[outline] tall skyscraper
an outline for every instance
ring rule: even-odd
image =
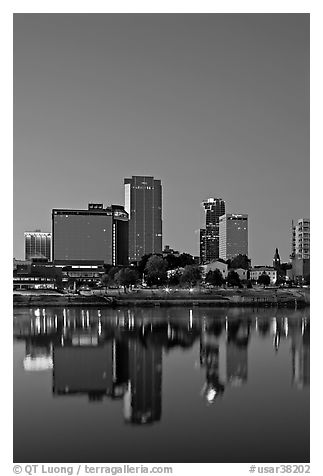
[[[219,217],[225,214],[225,201],[220,198],[208,198],[202,202],[205,212],[205,228],[200,229],[200,260],[202,264],[219,258]]]
[[[161,181],[149,176],[132,176],[132,178],[124,178],[125,194],[125,209],[129,215],[129,261],[139,261],[143,255],[153,253],[162,253],[162,188]]]
[[[219,222],[219,257],[225,260],[234,258],[237,254],[248,255],[248,214],[229,214],[227,213],[220,217]]]
[[[305,218],[298,219],[296,226],[292,221],[292,258],[303,259],[310,259],[310,220]]]
[[[51,233],[43,232],[36,230],[37,231],[26,232],[24,233],[25,249],[25,260],[29,260],[34,258],[51,260],[51,237],[52,237]]]
[[[89,204],[89,205],[87,210],[81,209],[74,210],[68,209],[52,209],[53,258],[54,262],[60,262],[68,264],[69,262],[102,261],[106,264],[119,265],[128,265],[128,216],[123,206],[117,205],[113,205],[104,209],[103,204]]]

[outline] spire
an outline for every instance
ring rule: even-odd
[[[278,250],[278,248],[276,248],[273,260],[273,267],[276,269],[280,268],[280,258]]]

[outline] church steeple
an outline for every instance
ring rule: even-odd
[[[273,260],[273,266],[277,271],[280,267],[280,258],[278,250],[278,248],[276,248]]]

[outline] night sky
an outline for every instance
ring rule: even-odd
[[[249,254],[253,264],[270,264],[277,246],[284,261],[289,257],[291,220],[309,216],[310,196],[309,132],[309,14],[14,14],[14,257],[24,258],[23,231],[38,229],[51,232],[51,208],[86,208],[89,201],[123,205],[123,178],[135,175],[151,175],[163,181],[163,242],[178,250],[199,255],[197,231],[202,224],[202,200],[209,197],[224,198],[227,213],[249,213]]]

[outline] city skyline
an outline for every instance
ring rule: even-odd
[[[180,15],[172,14],[118,15],[14,14],[14,257],[23,258],[23,233],[30,229],[50,230],[50,209],[55,208],[76,208],[84,206],[90,201],[123,204],[122,178],[139,174],[157,176],[163,183],[163,243],[198,256],[199,229],[201,225],[200,203],[207,196],[223,196],[229,211],[248,213],[250,221],[249,255],[255,263],[271,263],[273,250],[278,246],[283,261],[287,261],[290,251],[290,224],[292,219],[309,216],[309,14],[208,14]]]
[[[225,209],[225,200],[210,198],[204,200],[202,203],[205,209],[205,223],[211,222],[215,220],[215,216],[221,218],[220,223],[222,223],[222,236],[220,232],[219,239],[218,248],[219,257],[211,256],[211,249],[209,259],[206,258],[206,243],[202,244],[201,240],[205,241],[207,237],[205,233],[209,225],[202,224],[207,227],[199,230],[200,234],[199,253],[200,262],[201,264],[213,261],[219,259],[223,259],[232,258],[238,255],[246,255],[251,259],[248,249],[249,236],[248,229],[248,224],[246,229],[246,243],[243,245],[237,245],[236,252],[232,253],[229,253],[228,257],[225,257],[224,246],[231,246],[231,245],[223,233],[223,220],[229,216],[232,217],[246,217],[247,223],[248,223],[248,214],[234,214],[230,213],[218,214],[220,213],[215,214],[215,209],[212,208],[208,209],[206,205],[209,203],[214,205],[215,202],[221,202]],[[114,205],[104,208],[103,204],[91,203],[88,204],[88,210],[92,209],[98,211],[105,211],[111,208],[122,209],[128,213],[129,217],[129,225],[130,223],[130,214],[132,201],[129,197],[134,193],[132,188],[142,188],[141,186],[137,187],[133,186],[133,184],[145,183],[147,182],[140,182],[144,179],[150,179],[152,184],[160,188],[160,192],[156,191],[157,195],[160,193],[160,197],[158,199],[159,210],[155,218],[158,227],[163,225],[161,220],[162,214],[161,185],[161,181],[148,176],[133,176],[132,179],[124,179],[125,192],[124,205]],[[29,237],[33,235],[45,235],[50,237],[52,241],[53,229],[53,213],[57,212],[56,208],[51,210],[52,217],[51,232],[38,230],[24,232],[25,259],[30,259],[27,251],[26,237]],[[296,244],[295,235],[296,237],[295,230],[298,228],[296,224],[294,227],[294,221],[293,219],[291,228],[292,234],[290,238],[291,252],[289,259],[290,261],[295,255]],[[306,254],[305,258],[309,258],[309,226],[310,220],[306,218],[298,218],[297,223],[302,225],[305,221],[308,229],[306,227]],[[160,237],[160,249],[146,252],[139,253],[137,261],[146,254],[162,254],[162,247],[169,247],[169,245],[162,242],[162,233],[155,236]],[[136,248],[132,242],[133,240],[129,237],[129,264],[131,261],[135,262],[136,258],[131,256],[131,248],[133,252]],[[67,207],[60,211],[65,217],[65,213],[70,212],[79,214],[80,211],[88,213],[87,210],[80,210],[80,206],[76,211]],[[50,256],[53,252],[52,247],[50,246],[49,251]],[[143,243],[147,240],[151,240],[152,239],[145,236]],[[222,251],[221,253],[219,245],[221,243]],[[154,214],[154,213],[153,209],[149,212]],[[154,186],[147,189],[154,189]],[[120,239],[125,240],[120,235]],[[47,255],[47,257],[50,262],[50,258]],[[160,224],[159,226],[158,220],[160,220]],[[180,251],[185,253],[185,250]],[[301,236],[302,234],[302,228],[301,230]],[[211,234],[209,233],[211,238],[212,238]],[[15,256],[14,259],[18,259]],[[302,236],[300,239],[303,240]],[[79,259],[84,259],[80,257]],[[73,232],[74,235],[75,230]]]

